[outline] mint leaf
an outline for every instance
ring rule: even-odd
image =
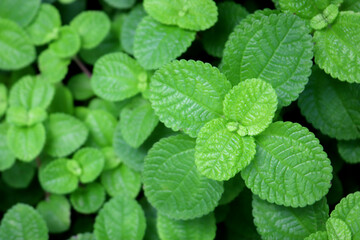
[[[318,232],[310,234],[309,236],[304,239],[305,240],[328,240],[328,236],[326,231],[318,231]]]
[[[83,214],[89,214],[97,212],[105,201],[106,194],[105,191],[104,187],[100,184],[96,182],[94,182],[87,185],[77,188],[77,190],[71,193],[70,198],[71,204],[76,211]]]
[[[105,158],[105,163],[103,171],[104,170],[109,170],[117,167],[122,161],[116,154],[113,147],[105,147],[101,149],[101,150]]]
[[[85,122],[90,132],[90,139],[94,141],[98,146],[103,147],[107,147],[112,145],[113,137],[113,136],[117,122],[115,118],[109,113],[103,110],[91,110],[87,115]]]
[[[68,65],[69,65],[71,61],[69,59],[65,58],[61,58],[54,53],[51,49],[47,49],[43,51],[39,54],[38,61],[38,67],[42,75],[42,77],[51,83],[56,83],[62,81],[65,77],[68,71]]]
[[[50,44],[49,47],[55,54],[61,58],[66,58],[73,57],[80,49],[81,44],[80,37],[74,28],[70,26],[62,26],[59,30],[57,39]]]
[[[337,147],[340,155],[345,162],[352,164],[360,163],[360,140],[354,140],[350,141],[338,141]]]
[[[222,102],[226,94],[230,89],[231,86],[224,75],[220,73],[218,69],[200,61],[187,60],[179,60],[166,65],[157,71],[152,77],[150,87],[150,99],[152,106],[159,118],[166,126],[171,128],[175,131],[182,130],[192,137],[196,137],[202,126],[207,122],[222,115]]]
[[[330,240],[336,240],[340,239],[345,240],[351,240],[352,238],[351,232],[348,225],[342,220],[340,219],[331,217],[326,223],[326,227],[328,238]]]
[[[79,150],[74,154],[73,159],[78,162],[82,171],[81,170],[81,175],[79,176],[81,184],[82,183],[88,183],[94,181],[101,173],[104,167],[105,161],[105,159],[101,151],[95,148],[91,148],[89,147],[87,148],[83,148]]]
[[[10,168],[15,162],[15,156],[8,146],[7,137],[7,132],[9,128],[9,125],[5,123],[1,123],[0,126],[0,171],[3,171]]]
[[[82,73],[80,74],[75,75],[69,79],[67,87],[68,87],[72,94],[75,100],[83,101],[88,99],[95,95],[91,87],[90,80],[90,79],[86,74]]]
[[[29,0],[25,1],[19,0],[2,0],[0,3],[0,18],[3,18],[11,20],[17,23],[19,26],[24,27],[26,26],[30,23],[37,13],[39,9],[41,2],[41,0]],[[2,28],[1,26],[0,29]]]

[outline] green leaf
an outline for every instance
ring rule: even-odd
[[[50,4],[42,3],[37,14],[33,20],[25,29],[34,45],[43,45],[57,38],[59,29],[61,26],[61,19],[60,14],[56,7],[55,7]]]
[[[255,137],[257,146],[255,158],[252,161],[241,173],[246,185],[255,194],[261,198],[273,203],[280,205],[295,207],[302,207],[313,204],[327,194],[331,185],[330,182],[332,178],[332,168],[329,160],[318,140],[308,129],[296,123],[286,122],[275,122],[259,135]]]
[[[90,49],[95,47],[102,42],[102,40],[106,37],[110,30],[110,20],[107,15],[103,12],[99,11],[83,11],[78,15],[71,21],[70,26],[76,30],[80,36],[81,40],[81,47],[86,49]]]
[[[14,188],[27,188],[30,184],[35,174],[35,167],[34,165],[30,163],[16,162],[17,163],[13,164],[11,168],[6,170],[2,172],[2,178],[6,184]]]
[[[341,82],[332,78],[321,70],[317,68],[314,68],[309,83],[306,87],[304,92],[300,95],[298,103],[302,114],[306,117],[306,120],[312,124],[315,128],[319,129],[322,133],[334,138],[341,140],[348,140],[358,138],[360,137],[360,85]]]
[[[120,194],[128,196],[135,199],[138,194],[139,194],[141,186],[141,178],[140,173],[134,171],[125,165],[123,164],[116,168],[103,172],[101,176],[101,182],[105,189],[108,194],[112,197],[116,196]]]
[[[9,20],[0,18],[0,70],[15,70],[20,69],[28,65],[34,61],[36,54],[35,49],[25,31],[21,28],[14,22]],[[9,8],[3,8],[1,5],[6,2],[12,2],[12,0],[2,0],[0,3],[0,16],[3,9],[9,12],[18,12],[16,11],[10,11]],[[19,5],[24,5],[23,3]],[[17,2],[16,0],[13,2]]]
[[[120,158],[116,155],[113,147],[105,147],[101,149],[101,150],[105,158],[104,171],[107,170],[109,170],[115,168],[122,162]]]
[[[19,0],[1,0],[0,5],[0,18],[3,18],[11,20],[17,23],[19,26],[24,27],[28,25],[36,15],[39,9],[41,2],[41,0],[25,0],[27,1]],[[1,26],[0,29],[2,28]]]
[[[40,53],[40,54],[38,58],[38,67],[44,79],[51,83],[56,83],[62,81],[65,77],[68,71],[68,66],[71,62],[70,59],[65,58],[61,58],[54,53],[51,49],[47,49]]]
[[[79,150],[74,154],[73,159],[78,162],[82,171],[80,177],[80,182],[83,183],[88,183],[94,181],[101,173],[104,167],[105,159],[101,151],[95,148],[83,148]]]
[[[309,236],[304,239],[305,240],[328,240],[328,236],[326,231],[318,231],[318,232],[310,234]]]
[[[149,102],[140,98],[135,99],[129,104],[121,111],[120,120],[120,125],[121,133],[125,141],[132,147],[137,148],[147,139],[158,124],[159,120],[151,106]]]
[[[134,42],[134,55],[141,65],[146,69],[156,69],[171,61],[178,57],[187,50],[187,49],[195,39],[195,32],[187,30],[174,26],[165,25],[156,21],[151,16],[145,16],[137,27]]]
[[[214,1],[210,0],[198,0],[194,1],[180,0],[175,1],[157,0],[144,0],[144,7],[148,14],[155,19],[163,24],[178,25],[179,27],[196,31],[203,30],[207,29],[214,25],[217,20],[218,13],[216,5]]]
[[[128,15],[127,14],[122,25],[120,36],[121,44],[123,50],[129,54],[133,54],[133,48],[135,33],[138,25],[145,16],[147,15],[144,9],[142,4],[139,4],[132,8]]]
[[[10,168],[15,162],[15,156],[10,149],[8,145],[7,138],[7,134],[9,127],[9,125],[4,123],[1,123],[0,126],[0,171],[3,171]]]
[[[86,74],[82,73],[81,74],[77,74],[71,77],[68,82],[68,87],[72,94],[75,100],[83,101],[88,99],[95,95],[91,87],[90,80],[90,79]]]
[[[360,2],[356,0],[344,0],[341,6],[341,10],[344,11],[349,11],[360,12]]]
[[[95,220],[94,233],[97,239],[105,240],[122,239],[126,239],[139,240],[143,239],[145,231],[146,225],[144,213],[140,205],[133,199],[125,195],[118,195],[105,204],[97,216]]]
[[[140,81],[146,81],[147,75],[145,71],[134,59],[123,53],[110,53],[102,57],[95,63],[93,75],[91,79],[91,84],[95,94],[107,100],[112,101],[118,101],[126,99],[131,97],[139,93],[140,89],[138,87]]]
[[[40,153],[44,147],[45,143],[46,136],[45,129],[42,123],[39,123],[35,125],[30,127],[24,127],[10,126],[10,127],[7,133],[7,141],[9,148],[18,159],[25,162],[29,162],[36,158]]]
[[[45,110],[50,104],[54,96],[55,89],[51,84],[44,79],[40,77],[31,76],[27,75],[28,76],[23,77],[16,82],[13,86],[10,91],[9,98],[9,102],[10,106],[15,107],[22,107],[26,109],[26,110],[30,110],[39,107]]]
[[[223,54],[223,49],[224,51],[226,41],[227,41],[230,34],[233,30],[236,25],[249,14],[247,10],[239,4],[232,2],[223,2],[218,4],[218,9],[219,13],[218,20],[214,26],[204,32],[203,33],[201,38],[200,38],[207,53],[213,56],[221,58]]]
[[[224,181],[224,191],[221,198],[219,202],[219,205],[224,205],[229,203],[233,201],[239,194],[244,188],[245,186],[244,180],[242,179],[240,174],[237,174],[232,178],[227,181]]]
[[[331,217],[326,223],[326,227],[328,238],[330,240],[340,240],[338,239],[345,240],[351,240],[352,238],[351,232],[348,225],[342,220],[340,219]]]
[[[241,127],[241,131],[245,131],[246,135],[257,135],[267,128],[272,121],[278,106],[277,96],[275,91],[270,84],[258,79],[249,79],[239,83],[226,95],[223,104],[224,108],[223,109],[225,117],[228,119],[239,123]]]
[[[76,175],[69,170],[68,166],[71,159],[62,158],[53,160],[39,170],[39,180],[42,187],[45,191],[56,194],[67,194],[73,192],[78,186],[78,179]]]
[[[335,4],[330,4],[329,6],[324,9],[323,13],[321,13],[313,17],[310,22],[310,26],[314,29],[316,30],[320,30],[326,27],[334,21],[338,15],[339,11],[338,6],[334,5]]]
[[[145,195],[150,203],[162,214],[174,219],[180,219],[185,220],[203,216],[214,210],[223,192],[223,183],[209,179],[199,174],[196,168],[194,156],[195,149],[195,140],[185,135],[178,135],[162,139],[153,146],[146,157],[143,172],[143,178]]]
[[[226,93],[230,90],[231,86],[224,75],[216,68],[207,63],[192,60],[188,61],[184,60],[179,60],[166,65],[157,71],[152,77],[150,87],[150,99],[154,110],[159,117],[160,121],[164,122],[166,126],[176,131],[180,129],[192,137],[196,137],[202,126],[207,122],[222,115],[222,102]]]
[[[242,137],[235,132],[231,132],[227,127],[227,121],[221,118],[211,120],[211,121],[205,124],[200,131],[196,140],[195,155],[195,163],[199,172],[208,178],[220,181],[227,180],[233,177],[248,165],[253,158],[255,154],[256,145],[253,137],[249,136]]]
[[[88,134],[88,130],[84,123],[72,116],[65,114],[59,113],[50,115],[46,123],[47,135],[47,140],[45,150],[50,156],[57,157],[63,157],[69,155],[77,149],[84,143],[87,138]]]
[[[32,126],[39,123],[43,122],[47,117],[47,113],[43,108],[37,107],[32,109],[28,111],[23,107],[10,107],[7,112],[6,119],[6,121],[20,127]]]
[[[176,220],[172,219],[160,214],[157,219],[157,227],[159,235],[162,240],[186,240],[190,239],[195,240],[214,240],[216,233],[216,224],[214,215],[211,212],[211,214],[198,218],[190,220]]]
[[[8,106],[8,92],[6,86],[4,84],[0,83],[0,118],[4,115]]]
[[[358,138],[357,140],[347,141],[338,141],[337,147],[340,155],[344,161],[350,164],[353,164],[360,163],[360,141]]]
[[[5,214],[2,219],[0,229],[0,240],[11,240],[15,239],[28,240],[48,240],[48,230],[45,222],[39,213],[35,209],[28,205],[22,203],[18,203],[9,209]]]
[[[38,203],[36,209],[40,214],[44,220],[45,220],[50,233],[59,233],[67,231],[70,227],[70,223],[71,221],[70,217],[71,213],[70,205],[66,197],[60,195],[56,195],[52,194],[45,200]]]
[[[325,230],[325,224],[329,216],[329,208],[325,198],[312,205],[301,208],[294,208],[281,206],[267,202],[254,195],[252,204],[253,210],[254,222],[258,231],[262,237],[262,239],[286,239],[290,240],[295,239],[303,239],[311,234],[321,230],[321,231]],[[286,222],[286,228],[284,225]]]
[[[267,16],[261,14],[255,15],[258,19],[252,24],[246,19],[239,24],[230,36],[225,48],[222,63],[222,71],[233,85],[235,85],[242,81],[253,78],[258,78],[270,83],[275,90],[278,96],[279,106],[286,106],[298,98],[299,93],[303,91],[304,87],[308,81],[311,70],[313,54],[313,45],[310,30],[305,21],[292,14],[281,13]]]
[[[82,187],[80,187],[75,191],[71,193],[70,198],[71,203],[75,210],[80,213],[85,214],[89,214],[97,212],[105,201],[105,199],[106,195],[105,190],[102,185],[96,182],[94,182],[89,184]]]
[[[117,122],[115,118],[109,113],[103,110],[91,110],[88,114],[86,118],[85,122],[87,126],[90,131],[90,137],[97,145],[101,147],[105,147],[112,146],[113,135],[114,133]]]
[[[59,30],[57,39],[50,44],[49,47],[55,54],[61,58],[69,58],[74,56],[80,49],[81,44],[80,37],[74,28],[70,26],[62,26]]]
[[[118,118],[121,110],[128,102],[128,100],[126,100],[118,102],[113,102],[98,98],[93,98],[88,105],[89,109],[96,110],[103,110],[110,113],[116,118]]]
[[[61,84],[57,84],[56,87],[55,94],[52,102],[48,109],[49,113],[65,113],[67,114],[72,115],[74,111],[74,101],[71,93],[69,89],[63,85]]]
[[[341,200],[339,204],[337,204],[331,214],[331,218],[337,218],[344,221],[347,224],[351,231],[354,240],[355,239],[359,239],[360,233],[360,221],[359,217],[360,207],[360,192],[356,192],[346,196],[346,197]]]
[[[136,1],[137,0],[104,0],[106,3],[115,8],[120,9],[127,9],[132,7]]]
[[[318,65],[334,78],[337,78],[342,81],[353,82],[360,83],[360,68],[358,64],[360,57],[360,51],[357,47],[360,43],[360,38],[358,37],[360,33],[360,14],[351,12],[340,12],[339,15],[335,21],[330,27],[320,31],[316,31],[314,35],[315,49],[314,47],[315,61]]]
[[[91,233],[84,233],[80,234],[77,234],[74,236],[68,239],[69,240],[96,240],[95,235]]]

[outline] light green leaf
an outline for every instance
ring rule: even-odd
[[[68,239],[69,240],[96,240],[95,235],[91,233],[80,233],[82,234],[77,234],[74,236]]]
[[[138,86],[140,82],[146,82],[147,76],[145,71],[134,59],[123,53],[112,53],[106,55],[102,57],[95,63],[93,75],[91,79],[91,84],[95,94],[107,100],[112,101],[119,101],[133,96],[137,94],[141,91]]]
[[[328,240],[327,232],[325,231],[318,231],[318,232],[310,234],[309,236],[304,239],[305,240]]]
[[[83,11],[78,15],[71,21],[70,26],[76,30],[80,36],[81,40],[81,47],[86,49],[90,49],[95,47],[102,42],[102,40],[106,37],[110,30],[110,20],[108,16],[104,12],[98,11]]]
[[[71,159],[61,158],[59,159],[53,160],[39,170],[39,180],[42,187],[45,191],[56,194],[67,194],[73,192],[78,186],[78,179],[76,175],[70,171],[68,166]]]
[[[103,110],[91,110],[88,114],[86,118],[85,122],[87,126],[90,131],[90,136],[89,136],[97,145],[101,147],[105,147],[112,146],[112,142],[115,129],[117,122],[115,118],[109,113]]]
[[[6,184],[12,187],[13,188],[27,188],[30,184],[35,174],[35,167],[32,163],[16,162],[14,163],[10,169],[8,169],[2,172],[2,178]]]
[[[10,168],[15,162],[15,156],[10,149],[8,145],[7,138],[7,134],[9,127],[10,126],[4,123],[1,123],[0,126],[0,171],[3,171]]]
[[[360,137],[360,85],[341,82],[332,78],[321,70],[317,68],[314,68],[309,83],[306,87],[304,92],[300,95],[298,103],[302,114],[306,117],[306,120],[312,124],[315,128],[319,129],[322,133],[334,138],[341,140],[348,140],[358,138]]]
[[[98,98],[93,98],[88,105],[89,109],[98,110],[103,110],[110,113],[116,118],[118,118],[121,110],[128,102],[128,100],[126,100],[118,102],[113,102]]]
[[[28,25],[36,15],[39,9],[41,2],[41,0],[25,0],[27,1],[19,0],[1,0],[0,3],[0,18],[3,18],[11,20],[15,22],[22,27],[24,27]],[[1,26],[0,29],[2,28]]]
[[[326,227],[328,238],[330,240],[351,240],[352,238],[351,232],[348,225],[342,220],[340,219],[331,217],[326,223]]]
[[[336,18],[338,15],[339,11],[338,6],[334,5],[335,4],[330,4],[329,6],[324,9],[323,13],[321,13],[313,17],[310,22],[310,26],[314,29],[316,30],[320,30],[328,26],[329,26],[329,24],[333,23]]]
[[[222,115],[222,102],[226,93],[230,90],[231,86],[224,75],[216,68],[209,64],[198,61],[193,61],[179,60],[166,65],[157,71],[152,77],[150,87],[150,99],[154,110],[159,117],[160,121],[164,122],[166,126],[176,131],[180,129],[192,137],[196,137],[202,126],[207,122]]]
[[[26,204],[18,203],[9,209],[5,214],[2,219],[0,229],[0,239],[3,240],[40,240],[48,240],[48,230],[45,222],[39,213],[32,207]]]
[[[145,195],[150,203],[162,214],[172,218],[185,220],[203,216],[214,210],[223,192],[223,183],[212,180],[200,175],[196,168],[194,156],[195,149],[195,140],[185,135],[178,135],[162,139],[151,148],[145,160],[143,174],[143,178]]]
[[[301,93],[308,80],[311,70],[313,54],[313,45],[310,30],[305,21],[292,14],[281,13],[268,16],[260,14],[255,15],[259,19],[250,25],[246,19],[238,25],[230,36],[225,48],[222,63],[222,70],[230,82],[235,85],[242,81],[253,78],[258,78],[270,83],[275,90],[278,96],[279,106],[286,106],[298,98],[299,93]]]
[[[42,123],[39,123],[35,125],[30,127],[24,127],[10,126],[7,135],[7,141],[9,148],[18,159],[25,162],[29,162],[36,158],[40,153],[44,147],[45,143],[46,136],[45,129]]]
[[[30,110],[39,107],[45,110],[50,104],[54,96],[55,89],[51,84],[44,79],[40,77],[36,76],[32,76],[26,75],[28,76],[23,77],[16,82],[13,86],[10,91],[9,98],[9,102],[10,106],[15,107],[22,107],[26,109],[26,110]]]
[[[257,146],[255,158],[251,162],[241,173],[246,185],[255,194],[261,198],[273,203],[280,205],[295,207],[302,207],[313,204],[327,194],[331,185],[330,182],[332,178],[332,168],[329,160],[318,140],[308,129],[296,123],[286,122],[274,122],[267,129],[255,138]]]
[[[249,79],[240,83],[231,90],[225,97],[223,104],[224,108],[223,109],[225,117],[240,124],[239,131],[244,131],[248,135],[257,135],[267,128],[272,121],[276,111],[278,102],[277,101],[277,96],[275,91],[270,84],[258,79]]]
[[[58,84],[56,85],[55,94],[53,100],[50,105],[48,109],[49,113],[65,113],[71,115],[73,114],[74,110],[74,101],[71,93],[69,89],[63,85],[62,84]]]
[[[351,12],[340,12],[338,17],[330,27],[320,31],[316,31],[314,35],[315,49],[314,47],[315,61],[319,66],[319,67],[325,70],[326,73],[331,74],[332,77],[337,78],[342,81],[353,82],[360,83],[360,68],[358,63],[360,60],[360,50],[356,46],[360,45],[360,38],[358,37],[360,33],[360,14]]]
[[[83,101],[88,99],[95,95],[91,87],[90,80],[90,79],[86,74],[82,73],[73,76],[70,78],[67,85],[73,96],[75,100]]]
[[[60,14],[56,7],[50,5],[52,4],[42,3],[37,14],[33,20],[25,29],[34,45],[42,45],[47,43],[57,38],[59,29],[61,25],[61,19]]]
[[[49,46],[49,47],[55,54],[61,58],[69,58],[74,56],[80,49],[81,44],[80,37],[74,28],[70,26],[63,26],[59,29],[58,36],[55,41],[52,42]]]
[[[23,107],[10,107],[7,112],[6,119],[6,121],[20,127],[32,126],[39,123],[43,122],[47,117],[47,113],[44,109],[37,107],[32,109],[28,111]]]
[[[214,240],[216,233],[216,224],[214,215],[211,212],[211,214],[198,218],[190,220],[176,220],[172,219],[160,214],[157,219],[157,227],[159,235],[162,240],[189,240],[187,239],[196,240]]]
[[[254,221],[258,231],[264,240],[281,239],[288,240],[299,239],[303,239],[313,233],[325,230],[325,224],[329,216],[329,208],[325,198],[312,205],[302,208],[294,208],[281,206],[274,204],[272,204],[253,195],[253,202],[252,202]],[[286,228],[284,225],[286,222]]]
[[[84,143],[87,138],[88,134],[88,130],[84,123],[72,116],[65,114],[59,113],[50,115],[46,123],[47,135],[47,140],[45,150],[50,156],[57,157],[63,157],[69,155],[77,149]]]
[[[360,207],[360,192],[356,192],[346,196],[346,197],[341,200],[339,204],[337,204],[331,214],[331,218],[337,218],[342,220],[347,224],[351,231],[354,240],[355,239],[359,239],[360,235],[360,221],[359,217]]]
[[[38,203],[36,209],[42,217],[46,222],[49,232],[54,233],[59,233],[67,231],[70,227],[70,223],[71,221],[70,217],[71,213],[70,205],[66,197],[60,195],[56,195],[52,194],[45,200]]]
[[[134,42],[134,55],[141,65],[146,69],[156,69],[171,61],[178,57],[187,50],[187,49],[195,39],[195,32],[187,30],[174,26],[165,25],[156,21],[151,16],[145,16],[137,27]]]
[[[138,194],[139,194],[141,186],[141,178],[140,173],[134,171],[125,165],[123,164],[116,168],[103,172],[101,176],[101,182],[105,189],[108,194],[113,197],[119,195],[119,194],[126,195],[130,197],[135,199]]]
[[[220,181],[228,180],[234,176],[248,165],[255,155],[256,146],[253,137],[249,136],[242,137],[238,133],[230,131],[227,127],[227,121],[221,118],[218,118],[210,121],[203,126],[198,135],[196,140],[195,155],[195,163],[199,172],[208,178]]]
[[[159,120],[151,106],[149,102],[140,98],[136,98],[130,103],[121,111],[120,120],[120,125],[121,133],[125,141],[132,147],[137,148],[147,139],[158,124]]]
[[[115,153],[114,148],[112,147],[105,147],[101,149],[101,150],[105,158],[104,171],[107,170],[113,169],[117,167],[122,161]]]
[[[360,12],[360,2],[357,0],[344,0],[342,4],[340,9],[343,11],[349,11]]]
[[[118,195],[105,204],[103,208],[100,211],[95,220],[94,233],[97,239],[106,240],[121,239],[142,240],[144,235],[146,226],[144,213],[140,205],[133,199],[125,195]]]
[[[218,9],[219,13],[218,20],[214,26],[204,32],[203,33],[200,39],[207,53],[213,56],[218,57],[222,57],[225,46],[226,41],[227,41],[230,34],[233,30],[236,25],[244,18],[248,15],[248,11],[243,7],[241,5],[234,2],[222,2],[218,4]]]
[[[145,16],[147,15],[144,9],[142,4],[138,4],[133,8],[131,10],[127,16],[126,16],[122,25],[120,36],[121,44],[123,50],[129,54],[133,54],[133,48],[135,33],[138,25]]]
[[[88,183],[93,181],[99,176],[102,171],[104,167],[105,159],[103,153],[99,150],[95,148],[83,148],[79,150],[74,154],[73,159],[78,162],[82,171],[80,177],[80,182],[83,183]]]
[[[25,31],[21,28],[14,22],[9,20],[0,18],[0,70],[15,70],[20,69],[28,65],[34,61],[36,54],[35,49]],[[0,3],[0,15],[3,10],[10,12],[18,12],[16,11],[10,11],[11,8],[3,8],[1,5],[6,2],[12,2],[11,0],[2,0]],[[13,1],[14,2],[18,2],[17,0]],[[24,5],[23,3],[19,5]]]
[[[196,31],[203,30],[207,29],[214,25],[217,20],[218,13],[216,5],[214,1],[210,0],[198,0],[194,1],[180,0],[173,1],[161,0],[144,0],[144,7],[148,14],[154,18],[158,21],[164,24],[177,25],[182,28],[188,29]]]
[[[71,193],[70,198],[71,203],[75,210],[80,213],[85,214],[89,214],[97,212],[105,201],[105,199],[106,195],[105,190],[102,185],[96,182],[94,182],[89,184],[82,187],[81,186],[75,191]]]
[[[71,62],[70,59],[58,57],[51,49],[47,49],[40,53],[40,54],[38,58],[38,67],[43,77],[47,81],[51,83],[56,83],[62,81],[65,77],[68,71],[68,66]]]
[[[340,155],[345,162],[352,164],[360,163],[360,140],[358,139],[359,140],[345,141],[338,141],[337,147]]]
[[[6,86],[4,84],[0,83],[0,118],[4,115],[8,106],[8,92]]]
[[[232,178],[227,181],[224,181],[224,191],[221,198],[219,202],[219,205],[225,205],[233,201],[239,194],[244,188],[245,186],[244,180],[242,179],[240,174],[237,174]]]
[[[105,0],[106,3],[115,8],[120,9],[124,9],[131,8],[134,4],[137,1],[135,0]]]

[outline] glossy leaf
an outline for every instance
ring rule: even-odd
[[[330,240],[339,240],[337,239],[346,240],[350,240],[352,239],[351,232],[348,226],[343,220],[336,218],[330,218],[326,223],[326,227],[328,238]]]
[[[105,159],[101,151],[95,148],[89,148],[83,148],[79,150],[74,154],[73,159],[78,162],[82,171],[81,170],[80,181],[82,183],[88,183],[93,181],[99,176],[102,171],[104,167],[105,161]]]
[[[83,214],[87,214],[94,213],[100,209],[105,200],[106,195],[105,190],[102,185],[96,182],[94,182],[82,187],[79,187],[76,191],[72,192],[70,196],[70,200],[72,205],[76,211]]]

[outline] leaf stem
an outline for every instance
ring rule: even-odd
[[[91,78],[92,74],[83,63],[77,56],[74,56],[73,59],[78,66],[82,71],[85,74],[90,78]]]

